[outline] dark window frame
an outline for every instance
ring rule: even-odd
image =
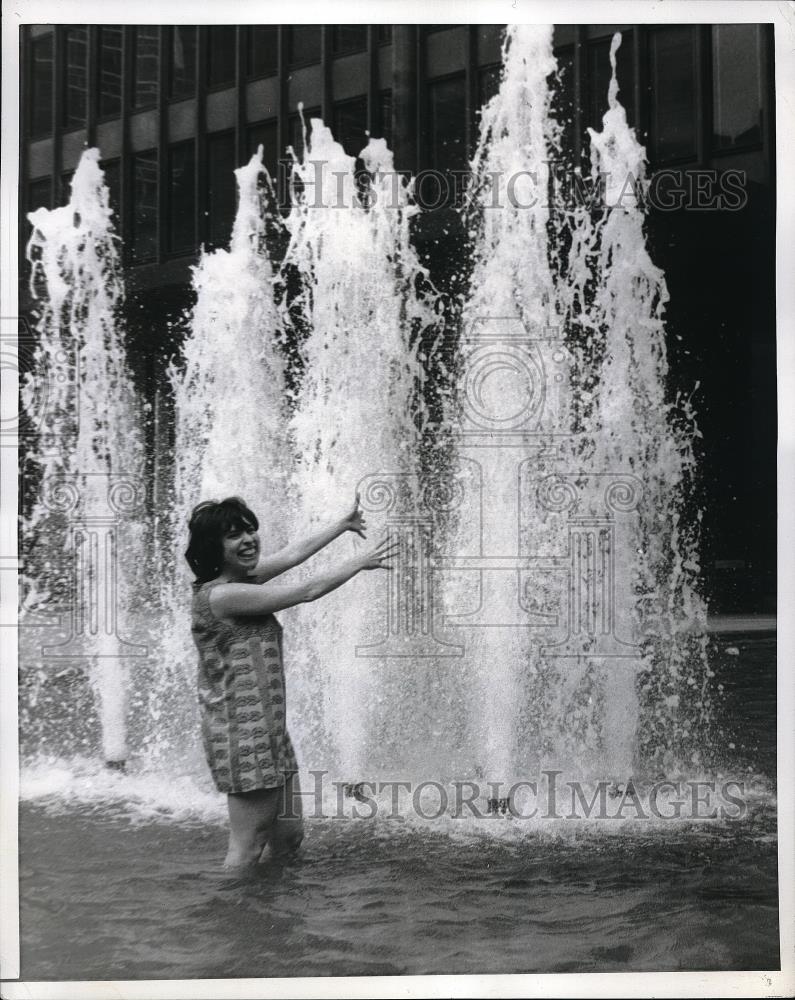
[[[249,25],[245,27],[244,45],[245,51],[245,64],[243,78],[248,82],[261,79],[267,79],[278,75],[279,70],[278,61],[278,57],[279,39],[278,35],[279,25]],[[276,61],[272,70],[262,73],[250,71],[249,64],[249,47],[252,37],[252,28],[273,28],[276,32]]]
[[[376,111],[378,119],[377,124],[373,128],[377,127],[380,133],[372,137],[381,138],[386,140],[388,148],[394,152],[392,146],[392,122],[393,100],[393,87],[386,87],[376,90],[375,95]],[[389,121],[384,123],[384,105],[388,94],[389,116]]]
[[[158,107],[158,94],[164,86],[164,72],[168,68],[161,65],[158,56],[158,74],[154,90],[154,95],[151,100],[141,104],[136,104],[137,76],[136,70],[138,59],[138,28],[156,27],[158,31],[157,40],[158,50],[161,41],[160,34],[167,29],[163,26],[147,25],[133,25],[131,29],[131,35],[130,56],[132,65],[131,70],[131,84],[129,98],[129,106],[127,110],[133,114]]]
[[[765,131],[770,127],[765,120],[765,99],[764,95],[766,60],[764,30],[758,31],[757,40],[760,69],[760,87],[762,88],[760,126],[760,138],[756,141],[733,145],[721,148],[716,145],[714,132],[715,120],[713,81],[715,77],[715,53],[713,29],[724,25],[718,24],[709,24],[708,40],[709,80],[710,85],[708,98],[709,104],[703,111],[709,116],[709,136],[707,151],[710,159],[719,159],[739,153],[764,151],[765,142]],[[763,29],[765,25],[749,22],[745,26],[749,25],[759,29]]]
[[[240,26],[234,25],[217,25],[199,26],[199,30],[206,30],[207,40],[205,55],[205,64],[202,70],[204,85],[207,93],[221,92],[236,87],[237,69],[236,65],[238,44],[238,30]],[[210,78],[212,47],[212,31],[217,28],[231,28],[235,30],[234,38],[232,75],[230,79],[222,82],[213,83]],[[197,47],[197,57],[200,51]]]
[[[86,129],[88,125],[91,82],[89,78],[90,64],[90,52],[91,38],[88,25],[70,24],[61,27],[62,35],[62,64],[60,68],[61,79],[59,83],[62,92],[60,131],[64,134]],[[85,88],[85,96],[82,122],[71,122],[67,120],[69,84],[68,79],[70,65],[68,60],[69,32],[83,28],[85,32],[85,64],[84,68]]]
[[[699,40],[699,24],[687,23],[682,24],[671,22],[647,26],[644,52],[648,75],[647,104],[646,114],[647,130],[644,140],[648,163],[651,168],[685,165],[699,162],[699,132],[703,126],[703,110],[696,99],[701,67],[701,56]],[[659,140],[655,127],[656,94],[653,88],[653,53],[654,39],[655,35],[674,28],[690,28],[693,42],[693,63],[692,67],[694,84],[693,95],[693,153],[671,155],[660,157],[657,153],[657,144]],[[639,53],[635,53],[636,60]]]
[[[117,235],[121,237],[123,230],[122,216],[123,200],[123,193],[122,189],[123,177],[122,156],[116,156],[100,161],[99,165],[103,172],[105,185],[108,189],[109,197],[109,206],[113,211],[113,224]],[[111,187],[108,183],[107,178],[108,168],[118,168],[118,187],[119,201],[117,205],[112,202],[111,197]]]
[[[123,25],[102,24],[98,26],[97,35],[97,54],[95,70],[95,78],[92,82],[93,86],[90,85],[94,92],[89,99],[93,99],[97,123],[116,120],[124,114],[124,53],[125,39],[124,35],[125,29]],[[101,108],[102,88],[101,84],[102,78],[102,29],[118,27],[121,32],[121,45],[120,90],[117,111],[103,114]]]
[[[213,231],[212,177],[211,148],[219,140],[230,141],[232,153],[231,160],[234,169],[238,169],[242,164],[237,164],[236,139],[236,131],[234,127],[211,132],[206,135],[206,159],[207,181],[206,196],[207,226],[205,244],[208,249],[227,248],[229,244],[237,210],[239,193],[234,175],[231,170],[226,182],[234,192],[235,205],[230,222],[229,231],[217,238]]]
[[[27,84],[30,97],[28,111],[25,117],[25,125],[28,137],[32,140],[44,138],[52,134],[56,125],[55,115],[56,111],[53,100],[55,83],[56,53],[56,33],[54,28],[52,31],[34,38],[29,38]],[[43,45],[49,40],[50,50],[49,97],[47,104],[49,110],[47,126],[39,130],[34,128],[35,99],[34,90],[34,70],[35,62],[33,52],[36,45]]]
[[[288,35],[286,48],[287,64],[289,69],[296,69],[320,64],[322,62],[323,42],[323,25],[291,25],[287,26]],[[290,54],[290,50],[292,38],[292,31],[296,28],[307,28],[309,27],[317,27],[320,32],[320,44],[317,57],[307,58],[297,60],[293,60]]]
[[[436,76],[426,78],[424,82],[424,88],[422,115],[423,126],[426,136],[423,143],[425,150],[425,161],[424,168],[430,170],[436,170],[442,173],[451,172],[454,168],[440,168],[433,165],[432,160],[432,134],[431,88],[435,85],[455,80],[462,82],[464,93],[464,100],[462,104],[462,117],[466,120],[466,110],[467,98],[466,94],[467,80],[467,73],[464,68]],[[465,138],[465,133],[462,133],[461,139],[464,152],[464,159],[468,162],[469,158]]]
[[[335,141],[344,146],[342,137],[338,135],[337,118],[337,112],[344,109],[348,106],[356,105],[361,108],[363,105],[364,113],[361,130],[364,135],[364,142],[360,150],[356,153],[348,153],[346,149],[346,155],[354,155],[358,160],[361,149],[365,148],[370,138],[366,136],[367,126],[367,119],[368,97],[367,93],[365,93],[341,100],[333,102],[331,106],[331,125]]]
[[[170,105],[179,103],[183,101],[197,99],[197,64],[200,58],[200,50],[199,33],[202,26],[186,24],[182,25],[175,25],[161,26],[161,31],[166,29],[166,67],[160,66],[161,77],[165,69],[165,78],[161,80],[160,86],[164,86],[166,103]],[[173,69],[174,33],[176,28],[193,28],[195,32],[194,43],[194,62],[191,89],[188,93],[173,95]]]
[[[335,47],[335,34],[338,28],[351,27],[354,25],[342,25],[336,24],[331,26],[331,52],[333,59],[342,58],[351,55],[366,52],[368,47],[367,34],[367,24],[355,25],[364,29],[364,39],[362,43],[355,48],[343,49],[339,49]]]
[[[125,245],[129,263],[134,265],[149,264],[159,260],[160,231],[164,221],[159,217],[158,207],[160,176],[160,158],[167,150],[154,147],[152,148],[133,152],[130,156],[129,167],[130,178],[129,183],[131,210],[128,214],[127,225],[129,235]],[[137,256],[135,251],[136,231],[136,213],[137,203],[135,181],[135,172],[136,160],[144,157],[154,157],[155,195],[155,202],[153,214],[155,222],[154,231],[154,248],[151,253],[144,256]]]
[[[196,209],[198,197],[198,182],[196,158],[196,139],[192,137],[168,145],[165,150],[166,156],[166,166],[165,217],[165,254],[169,259],[195,253],[198,238],[196,228]],[[173,197],[172,158],[176,152],[184,151],[189,151],[193,175],[193,195],[191,201],[190,222],[192,234],[187,242],[183,245],[177,246],[172,238],[174,226],[173,207]]]

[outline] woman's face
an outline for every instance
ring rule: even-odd
[[[223,536],[223,569],[234,576],[245,576],[256,568],[259,557],[260,548],[258,531],[251,527],[236,526],[229,529]]]

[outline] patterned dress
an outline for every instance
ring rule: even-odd
[[[210,608],[209,593],[216,582],[194,584],[192,615],[192,634],[199,653],[198,688],[203,743],[207,759],[216,786],[221,793],[244,792],[281,786],[290,775],[298,771],[295,753],[286,726],[285,684],[283,666],[282,629],[274,615],[216,617]]]

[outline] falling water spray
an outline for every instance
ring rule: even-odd
[[[119,768],[127,758],[127,656],[136,652],[125,639],[139,580],[136,575],[143,535],[141,524],[119,524],[120,512],[143,509],[140,409],[127,370],[119,311],[124,294],[111,210],[96,148],[84,151],[73,178],[69,203],[52,211],[40,208],[28,215],[33,228],[27,251],[31,266],[31,291],[40,303],[34,367],[26,392],[40,391],[45,387],[46,405],[35,451],[25,457],[24,471],[31,494],[24,523],[25,571],[37,592],[58,606],[71,601],[72,636],[65,642],[45,648],[45,658],[56,664],[79,659],[89,664],[89,678],[98,703],[104,760]]]
[[[473,239],[473,270],[463,316],[458,407],[460,480],[465,492],[481,494],[480,512],[468,522],[460,518],[449,544],[454,556],[470,558],[474,570],[453,572],[444,591],[449,621],[466,635],[466,668],[471,672],[471,747],[474,767],[509,780],[517,778],[528,751],[526,703],[528,678],[538,667],[538,644],[530,624],[544,625],[544,612],[533,612],[535,578],[528,575],[526,556],[543,546],[542,529],[524,519],[520,482],[522,471],[556,453],[556,442],[566,430],[562,379],[545,376],[548,355],[562,358],[553,277],[549,259],[547,173],[560,131],[550,112],[552,98],[547,79],[555,69],[551,26],[511,26],[503,47],[503,69],[499,92],[482,110],[479,142],[473,162],[473,202],[468,216]]]
[[[347,154],[320,120],[313,119],[304,157],[294,165],[298,193],[286,224],[291,235],[285,265],[296,269],[304,288],[303,315],[307,334],[301,345],[303,374],[291,420],[291,433],[297,456],[296,484],[302,524],[321,523],[346,511],[358,488],[372,524],[399,508],[409,515],[413,501],[411,483],[419,468],[424,405],[421,389],[426,371],[422,334],[436,322],[432,296],[418,292],[417,278],[427,276],[409,242],[409,222],[415,211],[407,184],[396,172],[384,140],[371,140],[361,154],[367,173],[367,196],[361,197],[354,173],[355,158]],[[300,660],[316,664],[315,681],[324,709],[324,726],[344,779],[356,780],[372,757],[384,716],[400,713],[400,702],[390,698],[387,663],[365,648],[376,638],[386,582],[370,574],[355,580],[317,605],[299,609],[303,639]]]
[[[708,680],[706,609],[701,586],[697,536],[702,514],[691,499],[697,472],[694,445],[699,434],[689,399],[670,394],[664,315],[668,294],[664,274],[650,259],[644,231],[645,151],[627,124],[625,111],[618,99],[616,64],[622,35],[615,34],[609,51],[612,74],[601,132],[589,129],[592,153],[592,182],[601,185],[605,195],[604,215],[593,238],[595,277],[591,309],[591,367],[599,358],[598,375],[593,384],[579,453],[598,467],[627,469],[643,482],[643,495],[633,533],[618,572],[632,583],[634,637],[641,647],[638,684],[642,705],[640,736],[644,759],[666,768],[700,766],[711,720]]]

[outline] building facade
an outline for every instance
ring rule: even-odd
[[[321,116],[350,155],[358,154],[369,135],[387,138],[400,171],[464,172],[477,142],[478,110],[498,87],[504,25],[62,25],[32,25],[21,28],[20,219],[33,208],[66,203],[72,174],[86,146],[99,147],[122,241],[134,361],[146,390],[154,393],[177,337],[178,318],[189,303],[190,271],[200,249],[227,245],[237,203],[232,172],[261,146],[282,203],[287,202],[288,166],[279,163],[289,145],[300,153],[303,142],[301,117]],[[769,609],[775,598],[775,285],[774,276],[775,104],[772,25],[557,25],[553,42],[561,71],[556,102],[568,156],[576,163],[607,106],[610,39],[616,30],[623,32],[617,72],[622,102],[647,149],[651,174],[666,171],[690,191],[682,203],[649,214],[648,228],[654,259],[666,270],[671,296],[668,318],[671,376],[682,389],[701,383],[695,402],[704,438],[704,501],[716,521],[705,535],[705,559],[721,606]],[[414,235],[440,287],[449,286],[460,233],[457,214],[443,202],[419,221]],[[716,211],[695,197],[729,171],[742,172],[745,201],[738,211]],[[21,251],[30,228],[20,225]],[[22,310],[29,305],[21,283]]]

